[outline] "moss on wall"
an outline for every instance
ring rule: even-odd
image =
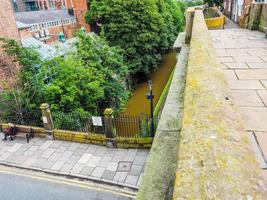
[[[218,199],[266,199],[266,188],[262,179],[261,172],[250,143],[240,115],[239,111],[230,97],[230,92],[223,72],[217,59],[211,38],[204,20],[203,14],[201,10],[196,10],[195,14],[188,64],[184,106],[184,111],[178,156],[178,167],[176,173],[176,179],[174,189],[173,199],[179,200],[184,199],[201,199],[205,200]]]

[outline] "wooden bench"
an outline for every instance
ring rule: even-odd
[[[34,136],[32,132],[31,127],[21,126],[16,126],[17,135],[16,133],[15,138],[17,137],[21,138],[25,138],[26,136],[27,142],[28,144],[31,137],[32,139]]]

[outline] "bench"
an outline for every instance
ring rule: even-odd
[[[21,138],[25,138],[26,136],[27,142],[28,144],[31,137],[32,139],[34,136],[32,132],[31,127],[20,126],[16,126],[17,135],[16,133],[15,138],[17,137]]]

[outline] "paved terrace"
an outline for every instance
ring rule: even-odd
[[[210,31],[213,38],[215,50],[224,70],[224,72],[228,80],[233,97],[236,103],[239,107],[244,119],[246,128],[250,135],[252,135],[251,139],[256,138],[256,148],[258,143],[260,147],[259,151],[256,150],[257,156],[262,168],[267,168],[266,162],[267,158],[267,39],[265,39],[263,33],[256,31],[252,31],[245,29],[227,29],[225,30],[218,30]],[[265,179],[267,182],[267,170],[264,170]],[[265,158],[262,157],[261,150],[265,157]]]
[[[56,140],[56,141],[39,138],[33,138],[27,145],[26,140],[16,139],[13,141],[0,141],[0,164],[2,164],[31,169],[63,175],[71,175],[77,177],[86,178],[92,180],[101,181],[107,183],[124,186],[137,189],[141,181],[144,166],[149,150],[125,149],[113,149],[95,145],[61,141]],[[4,137],[0,134],[0,139]]]

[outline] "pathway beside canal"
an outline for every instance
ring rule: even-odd
[[[145,94],[149,92],[147,81],[151,79],[153,84],[154,102],[154,107],[158,101],[165,86],[174,68],[177,61],[176,58],[176,54],[175,50],[171,50],[163,56],[161,63],[156,71],[154,72],[146,78],[147,80],[139,83],[137,87],[133,93],[132,96],[127,103],[125,110],[123,114],[133,116],[139,115],[143,113],[145,114],[149,114],[150,112],[150,106],[149,102],[150,101],[146,100]]]

